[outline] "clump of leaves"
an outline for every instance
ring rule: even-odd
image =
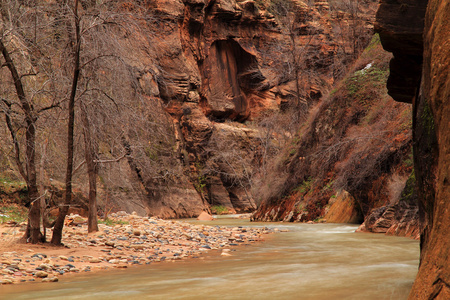
[[[310,190],[312,185],[313,179],[312,177],[309,177],[305,180],[298,186],[292,191],[297,192],[299,192],[303,194],[309,191]]]
[[[19,223],[24,222],[27,218],[27,212],[28,212],[27,208],[13,204],[8,204],[6,205],[0,206],[0,224],[7,223],[5,222],[13,221]]]
[[[220,215],[229,213],[228,209],[224,206],[220,205],[216,205],[211,207],[211,212],[214,214]]]
[[[0,177],[0,190],[6,193],[23,192],[27,192],[27,188],[26,183],[15,179],[10,177],[3,174],[1,174]]]

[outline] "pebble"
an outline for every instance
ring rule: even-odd
[[[146,248],[146,246],[141,244],[137,245],[131,245],[130,247],[136,250],[142,250]]]

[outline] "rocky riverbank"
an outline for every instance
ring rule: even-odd
[[[194,225],[186,222],[170,221],[155,218],[143,217],[122,213],[112,214],[111,219],[114,225],[99,224],[99,232],[89,234],[82,218],[72,216],[65,229],[62,241],[65,247],[57,247],[47,244],[35,245],[17,243],[22,234],[19,226],[14,227],[0,226],[0,284],[8,284],[30,282],[52,282],[59,281],[64,276],[85,272],[92,272],[116,268],[126,268],[131,266],[148,264],[165,261],[172,261],[190,258],[201,257],[202,253],[221,249],[221,256],[230,256],[233,247],[261,240],[263,235],[271,232],[266,228],[248,228],[238,227],[232,228],[210,225]],[[49,229],[47,235],[51,234]]]

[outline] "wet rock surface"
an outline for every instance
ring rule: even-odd
[[[385,50],[393,52],[395,61],[391,62],[390,69],[391,73],[389,91],[395,100],[413,103],[414,165],[418,194],[421,242],[421,260],[418,274],[408,299],[450,299],[449,243],[450,221],[449,212],[449,200],[450,190],[448,180],[450,161],[450,131],[449,126],[450,106],[448,101],[450,94],[448,70],[450,65],[450,46],[449,29],[450,3],[445,0],[417,0],[406,2],[401,1],[383,0],[378,11],[376,29],[379,33]],[[393,212],[387,207],[382,227],[386,228],[388,219],[392,219]],[[390,26],[395,23],[399,26]]]

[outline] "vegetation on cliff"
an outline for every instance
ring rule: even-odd
[[[313,221],[324,217],[331,205],[330,200],[342,191],[348,192],[354,199],[356,217],[352,220],[361,222],[376,208],[397,202],[407,179],[412,170],[411,155],[411,111],[410,106],[393,101],[388,95],[385,87],[388,74],[388,63],[391,56],[381,48],[378,35],[375,36],[344,79],[340,81],[330,93],[311,110],[307,122],[301,125],[291,145],[285,149],[274,164],[275,171],[265,185],[260,188],[261,205],[255,215],[255,220]]]

